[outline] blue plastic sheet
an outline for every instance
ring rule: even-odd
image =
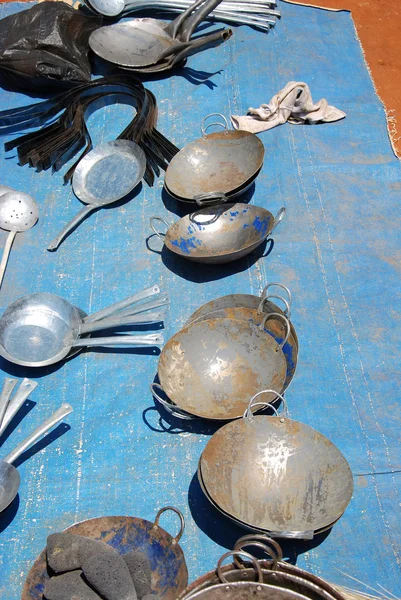
[[[401,594],[400,503],[400,344],[401,332],[400,289],[401,169],[389,143],[384,110],[374,90],[349,12],[336,13],[281,3],[282,19],[268,36],[244,26],[235,28],[233,39],[222,46],[191,58],[183,71],[146,83],[159,100],[159,129],[180,147],[200,136],[200,120],[209,113],[245,114],[247,108],[266,102],[290,80],[308,82],[315,100],[323,97],[348,114],[345,121],[315,127],[285,125],[260,135],[267,151],[263,169],[247,199],[274,212],[285,204],[287,216],[274,235],[274,246],[267,258],[254,255],[227,266],[207,268],[150,250],[161,250],[158,238],[150,238],[149,218],[156,214],[173,221],[180,210],[162,191],[162,177],[153,189],[144,185],[132,202],[96,212],[74,231],[55,254],[46,251],[47,244],[81,206],[69,187],[62,186],[62,173],[38,172],[19,166],[12,151],[0,161],[0,183],[31,193],[40,205],[40,220],[34,228],[16,238],[0,296],[1,309],[21,295],[41,290],[57,293],[89,312],[157,282],[167,289],[172,299],[165,337],[173,335],[193,311],[206,301],[228,293],[258,293],[269,280],[288,284],[294,295],[293,320],[301,343],[298,371],[286,395],[291,417],[315,427],[333,441],[347,457],[355,477],[355,494],[345,514],[332,531],[311,542],[285,543],[285,554],[299,565],[340,584],[359,587],[342,573],[347,573],[376,588],[379,583],[397,595]],[[188,426],[157,411],[148,388],[157,371],[157,356],[136,350],[108,352],[85,352],[70,361],[37,372],[0,363],[5,375],[32,377],[40,383],[31,398],[31,410],[2,445],[3,456],[62,401],[70,402],[75,410],[66,420],[71,428],[38,452],[29,452],[19,466],[22,481],[18,500],[0,517],[0,597],[5,600],[18,600],[27,573],[50,533],[59,531],[79,520],[102,515],[127,514],[152,520],[160,507],[171,504],[182,510],[188,523],[182,541],[191,580],[214,567],[218,558],[243,532],[227,523],[207,504],[194,477],[199,456],[214,428],[200,421]],[[115,106],[96,112],[88,121],[95,143],[113,139],[132,117],[131,107]],[[1,109],[32,103],[32,99],[3,89],[0,93]],[[23,4],[0,6],[0,16],[25,8]],[[160,523],[174,535],[179,524],[167,517]]]

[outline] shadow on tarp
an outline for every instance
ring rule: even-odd
[[[198,479],[197,474],[195,473],[190,484],[188,494],[188,501],[191,515],[198,527],[211,539],[219,545],[229,550],[233,549],[238,539],[249,533],[249,531],[237,525],[217,510],[209,501],[204,494],[200,486]],[[311,540],[289,540],[279,539],[277,540],[282,548],[284,559],[292,564],[296,564],[297,558],[299,555],[309,551],[321,544],[329,534],[330,530],[316,536]],[[252,554],[258,555],[256,549],[252,549]]]

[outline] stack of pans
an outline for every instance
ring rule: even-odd
[[[264,157],[264,145],[257,136],[249,132],[240,130],[230,130],[226,118],[219,113],[212,113],[203,120],[201,128],[202,138],[196,140],[187,145],[173,158],[166,172],[164,185],[167,192],[177,201],[192,205],[204,206],[226,202],[230,202],[246,191],[252,184],[262,168]],[[206,130],[215,125],[222,127],[225,131],[208,134]],[[205,120],[212,116],[219,116],[224,122],[217,121],[205,126]]]
[[[218,562],[217,568],[200,577],[188,586],[180,596],[178,600],[203,600],[225,598],[242,598],[251,596],[259,600],[266,598],[281,600],[344,600],[344,596],[330,584],[321,578],[289,563],[283,562],[283,556],[280,546],[273,540],[266,536],[258,535],[252,536],[248,535],[238,540],[233,551],[223,555]],[[248,546],[255,546],[264,550],[268,555],[270,559],[260,560],[256,559],[248,550]],[[234,556],[234,563],[222,565],[223,561],[230,556]],[[247,547],[247,552],[242,551]]]
[[[202,490],[213,506],[234,523],[248,530],[280,538],[309,539],[331,528],[343,514],[352,496],[353,488],[353,478],[349,465],[339,450],[323,435],[309,426],[294,420],[279,416],[275,410],[276,416],[254,415],[252,409],[260,406],[260,402],[254,402],[266,392],[261,391],[252,398],[243,418],[226,424],[213,434],[202,453],[198,467],[198,477]]]
[[[167,342],[160,355],[158,373],[160,384],[154,383],[151,387],[153,395],[171,414],[182,419],[200,418],[223,421],[242,418],[251,397],[262,389],[272,389],[278,392],[264,394],[264,402],[274,402],[286,390],[294,375],[298,356],[298,341],[294,327],[289,319],[291,298],[289,290],[281,284],[272,283],[267,285],[260,296],[241,294],[225,296],[204,305],[193,314],[184,327]],[[288,300],[278,295],[268,294],[273,285],[287,291]],[[281,300],[286,307],[284,311],[272,302],[272,298]],[[161,389],[167,395],[167,401],[156,392]]]

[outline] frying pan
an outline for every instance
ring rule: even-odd
[[[348,463],[338,449],[320,433],[306,425],[285,417],[260,415],[252,415],[252,408],[256,405],[254,396],[250,402],[243,419],[226,424],[211,437],[201,457],[201,471],[203,483],[214,502],[227,514],[253,528],[269,531],[271,536],[311,539],[315,532],[333,524],[344,512],[351,498],[353,489],[353,478]]]
[[[151,297],[159,287],[155,286],[101,311],[102,320],[97,312],[83,320],[81,311],[62,298],[50,293],[39,293],[23,296],[9,306],[0,319],[0,355],[11,362],[22,366],[39,367],[54,364],[67,356],[72,348],[106,345],[126,345],[153,346],[162,342],[162,336],[155,334],[138,336],[116,335],[105,338],[79,339],[80,336],[96,331],[144,322],[149,322],[150,316],[138,317],[133,309],[130,315],[120,314],[116,317],[104,318],[112,313],[116,306],[122,308],[131,304],[133,299]]]
[[[249,546],[255,546],[266,551],[269,556],[269,560],[257,560],[262,571],[263,583],[294,591],[311,600],[344,600],[343,596],[332,586],[322,579],[297,567],[282,561],[283,556],[279,544],[265,535],[258,535],[254,536],[248,535],[239,539],[235,545],[234,552]],[[254,565],[250,565],[248,561],[239,561],[235,553],[235,562],[220,567],[220,573],[228,582],[240,580],[254,581],[256,572]],[[185,600],[197,592],[220,582],[220,578],[215,569],[198,578],[185,589],[178,600]],[[274,550],[278,549],[277,554],[270,546],[274,543]]]
[[[202,138],[195,140],[178,152],[171,161],[166,171],[165,178],[165,188],[178,199],[195,202],[200,206],[225,202],[229,194],[238,189],[243,187],[246,182],[251,182],[263,165],[264,151],[263,144],[257,136],[249,132],[238,130],[230,130],[227,121],[224,116],[219,113],[213,113],[203,119],[201,130]],[[225,122],[211,123],[205,127],[205,120],[214,115],[220,116]],[[217,125],[224,128],[224,132],[206,134],[207,129],[213,125]]]
[[[279,390],[283,390],[287,368],[286,360],[279,344],[263,330],[264,320],[259,327],[251,323],[241,320],[216,318],[196,322],[189,325],[176,334],[167,342],[160,355],[158,369],[158,375],[161,385],[151,384],[152,393],[160,403],[171,408],[156,392],[155,388],[160,387],[174,405],[174,411],[183,414],[185,419],[189,415],[216,420],[226,420],[239,418],[248,404],[247,395],[251,389],[254,394],[265,387],[264,382],[277,382]],[[269,399],[274,401],[278,394],[268,394]],[[285,342],[289,334],[288,321],[283,316],[288,328]]]
[[[283,207],[274,218],[270,212],[263,208],[251,205],[237,203],[211,208],[206,208],[181,218],[178,222],[170,226],[162,217],[151,217],[150,226],[155,233],[164,243],[169,250],[180,256],[196,262],[210,264],[219,264],[231,262],[240,259],[253,251],[267,239],[284,216],[285,212]],[[167,233],[163,234],[158,232],[154,225],[155,220],[164,223],[168,228]]]
[[[122,554],[134,551],[144,552],[150,560],[152,571],[152,591],[165,600],[175,600],[180,593],[185,589],[188,579],[187,569],[183,552],[178,543],[183,533],[185,524],[183,516],[178,509],[171,507],[165,507],[158,512],[154,522],[149,521],[135,517],[121,516],[110,516],[91,519],[73,525],[65,530],[66,533],[81,535],[105,542]],[[22,593],[22,600],[42,600],[45,584],[50,578],[46,563],[46,550],[42,550],[27,576]],[[179,533],[173,537],[159,526],[160,515],[171,509],[179,516],[181,524]]]

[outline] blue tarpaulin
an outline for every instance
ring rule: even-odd
[[[316,428],[336,444],[350,463],[355,482],[354,496],[343,517],[332,530],[310,542],[284,543],[285,554],[294,562],[338,584],[359,587],[342,573],[347,573],[376,588],[378,584],[400,596],[401,528],[400,385],[401,291],[400,208],[401,168],[388,139],[385,113],[366,67],[351,15],[281,3],[282,19],[269,35],[244,26],[234,28],[233,38],[222,46],[190,58],[187,67],[167,77],[149,80],[144,84],[156,94],[159,110],[158,129],[180,147],[200,136],[201,119],[211,112],[244,115],[248,107],[266,102],[289,81],[306,81],[315,101],[322,97],[348,114],[342,122],[316,126],[284,125],[260,135],[266,150],[264,166],[247,198],[274,213],[284,204],[287,216],[274,234],[274,247],[268,256],[252,255],[228,266],[208,267],[186,262],[161,249],[158,238],[150,237],[149,217],[156,214],[172,221],[178,219],[179,207],[162,192],[163,177],[151,189],[145,185],[131,202],[95,212],[67,238],[55,254],[45,250],[50,240],[81,207],[70,187],[61,184],[64,171],[53,174],[18,166],[15,152],[1,153],[0,183],[32,194],[40,206],[40,222],[28,232],[17,235],[0,294],[1,310],[23,294],[41,291],[57,293],[89,313],[157,282],[171,295],[171,305],[165,332],[167,340],[203,302],[231,293],[259,293],[267,282],[278,281],[289,286],[294,296],[292,318],[301,344],[297,373],[286,395],[290,416]],[[0,516],[0,595],[3,600],[18,600],[27,573],[50,533],[60,531],[77,521],[101,515],[132,515],[152,520],[160,507],[173,504],[185,514],[186,530],[181,542],[187,561],[190,581],[214,567],[220,555],[244,533],[222,518],[204,499],[195,475],[200,454],[214,429],[205,422],[183,423],[158,410],[148,389],[157,371],[158,355],[134,350],[84,352],[67,362],[38,370],[20,368],[1,361],[4,376],[31,377],[39,383],[14,431],[2,443],[3,456],[62,402],[70,402],[75,411],[65,419],[71,427],[46,446],[40,445],[18,462],[22,482],[17,500]],[[97,111],[88,121],[95,144],[115,138],[132,117],[132,107],[114,106]],[[3,89],[0,93],[1,109],[32,103],[32,98]],[[27,6],[22,4],[1,4],[1,18]],[[173,516],[165,516],[160,523],[174,535],[178,526]]]

